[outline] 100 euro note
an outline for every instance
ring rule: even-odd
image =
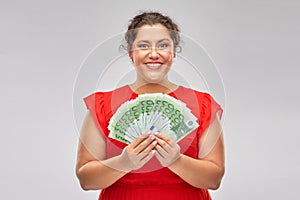
[[[147,131],[161,132],[177,142],[198,127],[197,119],[186,106],[184,103],[168,95],[158,93],[154,94],[144,94],[133,100],[128,101],[122,104],[111,119],[108,128],[110,131],[109,137],[128,144]]]
[[[197,118],[191,113],[190,109],[186,107],[186,104],[168,95],[163,95],[163,97],[158,99],[158,105],[161,105],[159,109],[160,110],[162,110],[162,114],[163,118],[167,118],[169,120],[168,122],[168,126],[164,126],[164,124],[161,128],[158,123],[157,127],[157,131],[164,133],[175,141],[177,142],[197,128],[199,125],[197,122]]]

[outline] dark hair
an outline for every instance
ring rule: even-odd
[[[172,40],[174,45],[174,49],[178,48],[181,49],[179,46],[180,38],[179,32],[179,28],[177,24],[175,24],[171,18],[158,12],[144,12],[140,14],[135,16],[134,18],[130,20],[127,31],[125,35],[126,45],[126,49],[131,52],[132,46],[132,45],[137,35],[138,28],[139,28],[145,25],[150,25],[161,24],[166,27],[169,31]]]

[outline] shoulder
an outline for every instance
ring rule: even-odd
[[[104,101],[106,98],[106,100],[111,98],[113,96],[121,94],[125,94],[123,93],[126,92],[127,88],[127,86],[123,86],[112,90],[104,91],[96,91],[92,93],[85,97],[84,96],[84,100],[93,98],[94,99],[100,101]]]
[[[221,119],[223,111],[223,110],[221,106],[214,98],[209,92],[200,91],[192,89],[189,89],[185,91],[191,90],[190,91],[194,92],[195,95],[198,103],[197,104],[198,107],[197,108],[199,116],[199,122],[200,126],[197,132],[199,136],[200,135],[201,135],[205,129],[209,126],[215,117],[217,113]]]
[[[209,115],[212,113],[220,111],[220,113],[222,113],[222,109],[221,106],[209,92],[205,91],[201,91],[181,86],[180,90],[181,92],[180,96],[187,102],[195,104],[196,101],[197,103],[197,110],[199,110],[202,115]]]
[[[205,91],[200,91],[195,89],[182,86],[178,86],[180,87],[180,92],[182,96],[188,96],[186,97],[191,98],[193,95],[198,101],[199,102],[205,103],[208,102],[212,100],[214,100],[214,99],[211,94]]]
[[[99,91],[95,92],[84,98],[85,103],[88,105],[95,105],[95,107],[105,107],[109,110],[113,112],[115,112],[118,107],[124,102],[129,100],[135,96],[135,94],[128,85],[127,85],[108,91]]]

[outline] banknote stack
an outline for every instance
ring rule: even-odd
[[[183,102],[165,94],[159,93],[153,94],[144,94],[140,95],[135,99],[127,101],[120,106],[110,120],[108,128],[110,131],[109,137],[128,144],[147,131],[156,132],[160,132],[171,138],[176,142],[177,142],[196,129],[199,125],[197,122],[197,118],[192,114],[190,109]]]

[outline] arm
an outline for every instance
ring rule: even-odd
[[[108,167],[100,162],[100,161],[105,159],[105,142],[102,137],[91,115],[88,111],[81,130],[81,137],[79,141],[77,156],[76,170],[76,174],[80,182],[81,187],[85,190],[93,190],[105,188],[109,186],[127,173]]]
[[[224,174],[225,169],[224,164],[224,148],[222,131],[220,123],[217,116],[210,125],[204,132],[199,139],[199,149],[204,144],[204,140],[208,134],[214,135],[218,138],[215,138],[216,142],[210,151],[204,157],[196,159],[183,155],[179,156],[179,158],[167,167],[172,171],[179,176],[188,183],[195,187],[199,188],[216,189],[220,186],[221,180]],[[165,142],[173,142],[168,139],[164,139],[164,142],[163,142],[158,140],[158,144],[163,147]],[[200,151],[198,155],[202,154]]]
[[[136,139],[124,149],[120,155],[107,159],[106,160],[105,143],[90,113],[88,113],[83,124],[81,132],[81,139],[79,142],[76,169],[76,173],[81,185],[84,190],[95,190],[105,188],[111,185],[126,174],[132,170],[138,169],[151,159],[154,154],[153,149],[156,144],[155,137],[150,135],[148,132]]]

